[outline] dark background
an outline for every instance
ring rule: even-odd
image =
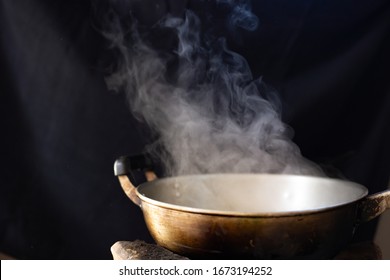
[[[104,80],[107,69],[105,64],[110,56],[107,43],[101,34],[97,16],[108,3],[104,1],[86,1],[76,0],[46,1],[0,0],[0,130],[1,134],[0,203],[0,250],[20,259],[111,259],[109,247],[116,241],[140,239],[151,241],[144,224],[142,213],[123,193],[113,173],[113,163],[118,156],[141,153],[149,142],[148,130],[132,118],[123,95],[108,92]],[[321,165],[332,174],[364,184],[373,193],[384,189],[388,183],[390,167],[390,39],[390,1],[261,0],[253,2],[253,9],[260,22],[259,28],[253,32],[242,31],[237,35],[227,34],[229,46],[247,58],[255,75],[262,76],[264,81],[278,90],[283,104],[283,118],[295,131],[294,139],[305,156]],[[153,10],[152,1],[141,1],[137,9],[145,20],[152,22],[167,10],[176,11],[184,4],[177,1],[156,1],[163,4],[164,10]],[[361,226],[355,241],[372,239],[376,221]],[[200,12],[213,1],[186,1],[186,6]],[[126,13],[131,5],[125,1],[112,1],[117,8]]]

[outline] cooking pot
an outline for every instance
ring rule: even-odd
[[[146,226],[156,243],[176,253],[193,258],[209,259],[216,258],[220,259],[231,258],[239,259],[248,258],[271,259],[328,259],[334,256],[349,243],[357,226],[378,216],[390,207],[390,190],[367,196],[368,190],[363,186],[353,182],[335,179],[295,175],[265,174],[220,174],[192,175],[157,179],[143,183],[136,188],[129,179],[132,169],[140,167],[136,160],[136,165],[125,156],[115,162],[114,169],[122,187],[129,198],[142,209]],[[152,173],[146,173],[149,180],[154,179]]]

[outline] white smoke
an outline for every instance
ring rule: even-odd
[[[302,157],[298,147],[291,140],[291,129],[282,122],[274,93],[259,79],[254,79],[246,61],[242,56],[229,50],[223,38],[216,38],[202,32],[200,19],[192,12],[188,10],[183,18],[167,16],[153,28],[174,36],[174,48],[159,47],[140,32],[135,20],[131,26],[131,30],[123,30],[123,25],[114,19],[113,23],[114,31],[105,35],[112,41],[113,46],[120,50],[121,56],[118,62],[118,70],[107,79],[108,88],[115,90],[125,90],[132,112],[158,135],[158,158],[163,162],[168,175],[211,173],[279,173],[321,175],[320,169]],[[254,29],[258,22],[257,18],[242,5],[233,10],[231,22],[241,28]],[[238,19],[237,15],[249,15],[249,21]],[[229,3],[233,1],[219,1]]]

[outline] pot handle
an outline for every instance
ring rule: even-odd
[[[123,190],[128,197],[132,202],[140,207],[142,203],[140,199],[137,195],[136,192],[136,188],[131,182],[127,175],[120,175],[119,174],[118,179]]]
[[[377,217],[390,208],[390,190],[384,190],[386,191],[379,192],[368,196],[361,201],[359,205],[359,222],[366,222],[371,220]]]
[[[114,173],[117,177],[123,190],[133,203],[141,207],[141,201],[136,192],[136,188],[133,184],[137,185],[137,180],[141,176],[135,172],[144,171],[144,177],[147,181],[151,181],[157,178],[154,172],[149,170],[153,165],[151,161],[147,158],[142,155],[136,155],[134,156],[123,156],[117,159],[114,164]]]

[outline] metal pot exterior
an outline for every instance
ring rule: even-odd
[[[174,252],[191,258],[206,259],[328,259],[333,257],[350,242],[358,224],[371,220],[390,208],[390,190],[367,196],[368,191],[365,187],[355,183],[332,179],[290,175],[250,174],[218,174],[160,179],[140,185],[136,188],[128,178],[130,168],[126,157],[117,160],[114,165],[114,171],[126,195],[137,205],[141,207],[145,222],[152,236],[158,244]],[[155,178],[146,174],[146,178],[150,180]],[[206,197],[202,191],[208,191]],[[276,187],[278,192],[273,192]],[[219,205],[221,201],[226,203]],[[246,208],[252,205],[256,207]],[[217,201],[219,206],[215,207]],[[235,208],[230,206],[240,206]]]
[[[146,224],[156,243],[176,253],[196,259],[223,259],[228,258],[243,259],[328,259],[333,257],[350,242],[354,231],[357,212],[357,204],[355,203],[318,212],[308,213],[302,215],[269,217],[212,215],[200,213],[186,212],[154,205],[143,201],[142,208]]]

